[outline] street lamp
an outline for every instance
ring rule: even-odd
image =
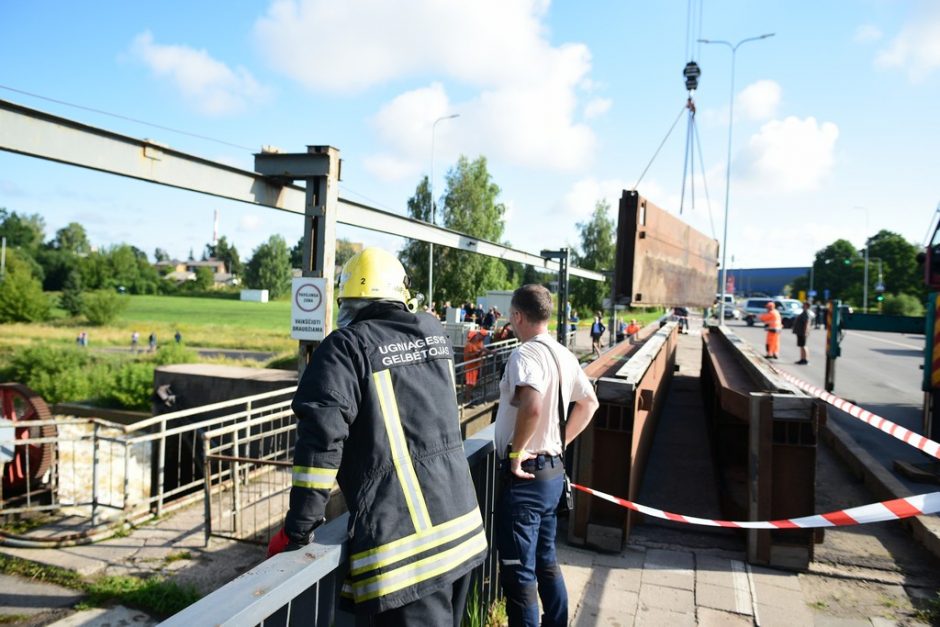
[[[438,117],[432,124],[431,143],[431,153],[429,182],[430,206],[430,216],[432,225],[436,224],[436,217],[435,204],[433,190],[434,168],[434,157],[435,135],[436,125],[443,120],[453,119],[459,117],[459,113]],[[428,305],[433,304],[433,243],[429,243],[428,293],[427,300]]]
[[[724,324],[725,294],[727,287],[727,267],[726,263],[730,186],[731,156],[733,121],[735,73],[736,61],[736,50],[745,43],[768,38],[774,36],[774,32],[759,36],[746,38],[734,44],[724,40],[698,39],[698,42],[708,44],[719,44],[727,46],[731,51],[731,81],[729,115],[729,124],[726,173],[726,189],[724,219],[722,249],[721,296],[719,306],[719,324]]]

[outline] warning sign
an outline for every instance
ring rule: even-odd
[[[323,340],[325,336],[325,309],[326,283],[324,278],[317,278],[305,277],[292,279],[292,308],[291,337],[295,339],[317,341]]]

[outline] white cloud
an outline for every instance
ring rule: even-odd
[[[753,191],[772,192],[795,192],[816,190],[834,166],[834,149],[839,133],[837,125],[830,122],[819,123],[813,116],[803,119],[791,116],[781,120],[773,120],[763,125],[758,133],[751,137],[747,147],[736,157],[732,173]]]
[[[239,220],[239,231],[246,232],[255,232],[259,230],[264,223],[264,221],[259,215],[253,214],[243,214]]]
[[[759,80],[749,85],[739,92],[736,99],[736,105],[743,115],[750,120],[765,120],[774,117],[781,99],[782,87],[774,80]]]
[[[586,177],[575,182],[568,191],[560,200],[557,210],[574,221],[583,221],[588,219],[593,213],[596,203],[601,200],[606,200],[611,208],[610,216],[616,220],[620,197],[625,189],[630,188],[622,179],[599,179],[592,177]]]
[[[608,111],[612,105],[612,100],[607,98],[593,98],[585,104],[584,117],[588,119],[600,116]]]
[[[884,48],[879,51],[875,60],[876,67],[902,70],[906,72],[910,81],[916,83],[924,81],[930,73],[940,67],[940,6],[932,2],[927,9],[912,17],[905,25],[897,36]]]
[[[206,50],[199,50],[182,45],[167,45],[155,43],[152,34],[148,31],[136,36],[129,49],[132,55],[146,64],[156,76],[168,79],[189,103],[197,110],[208,115],[225,115],[239,112],[245,109],[249,104],[263,100],[267,95],[267,91],[245,68],[239,67],[233,69],[210,56]]]
[[[390,174],[389,158],[409,160],[421,171],[430,157],[431,123],[439,116],[459,111],[462,119],[437,126],[439,158],[451,158],[457,145],[463,154],[485,153],[520,165],[570,171],[585,167],[592,158],[596,142],[593,131],[576,116],[582,109],[579,100],[592,89],[590,52],[582,43],[550,44],[544,20],[549,3],[545,0],[446,2],[431,0],[403,0],[397,3],[363,0],[338,3],[327,0],[274,0],[265,16],[256,21],[255,36],[259,49],[274,68],[313,90],[351,93],[397,81],[434,76],[440,81],[403,92],[385,105],[372,120],[386,150],[371,160],[373,166]],[[609,105],[597,100],[589,107],[594,115]],[[453,101],[448,92],[462,94]]]
[[[854,36],[854,42],[864,44],[874,42],[881,40],[883,36],[882,31],[876,26],[869,24],[865,24],[859,26],[856,30]]]

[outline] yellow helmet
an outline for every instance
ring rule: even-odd
[[[408,304],[410,296],[407,288],[408,280],[404,267],[394,255],[380,248],[366,248],[349,259],[342,268],[337,299],[350,299],[393,300]]]

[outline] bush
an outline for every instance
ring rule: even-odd
[[[149,410],[151,406],[151,398],[153,394],[154,364],[150,362],[130,362],[122,365],[118,368],[111,371],[107,383],[96,393],[96,400],[104,406],[140,410]]]
[[[49,297],[43,292],[41,282],[30,274],[22,271],[8,273],[0,283],[0,322],[35,322],[48,319],[51,311],[51,305]]]
[[[96,388],[102,381],[102,374],[96,366],[96,359],[86,351],[78,348],[70,347],[66,348],[42,345],[24,347],[14,352],[4,374],[7,379],[25,384],[41,395],[48,402],[53,403],[88,399],[92,397]]]
[[[198,356],[197,352],[182,345],[171,341],[161,345],[151,359],[152,363],[157,366],[184,363],[194,363],[198,362]]]
[[[882,305],[882,312],[887,315],[895,315],[919,317],[924,315],[925,311],[924,305],[917,297],[903,293],[895,295],[892,294],[886,295]]]
[[[128,298],[120,295],[113,291],[106,289],[85,293],[82,298],[82,313],[91,324],[100,326],[113,322],[122,311],[127,307],[129,302]]]

